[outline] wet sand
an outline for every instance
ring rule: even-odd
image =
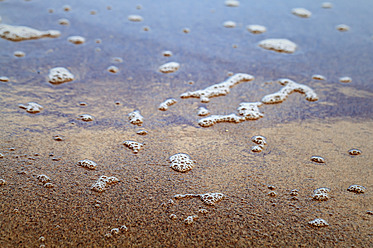
[[[353,247],[373,247],[372,216],[366,213],[373,210],[372,190],[373,186],[372,163],[373,136],[372,101],[373,62],[367,51],[373,46],[372,29],[361,20],[369,22],[369,3],[362,2],[353,6],[347,1],[336,2],[331,9],[321,9],[321,2],[308,2],[301,6],[293,1],[283,5],[272,3],[251,5],[242,1],[239,7],[228,7],[221,3],[196,2],[163,4],[144,1],[141,9],[136,9],[137,3],[126,3],[98,1],[87,7],[84,2],[71,4],[71,12],[64,11],[62,2],[0,1],[2,23],[13,25],[26,25],[43,30],[55,29],[61,31],[61,37],[17,42],[0,39],[0,75],[9,77],[9,82],[0,82],[0,154],[0,178],[7,182],[0,186],[0,245],[4,247],[186,247]],[[308,86],[317,93],[319,100],[309,103],[302,94],[293,93],[281,104],[264,104],[260,109],[264,116],[258,120],[239,123],[220,123],[208,128],[198,126],[198,108],[204,106],[213,114],[233,114],[241,102],[255,102],[283,87],[274,81],[285,77]],[[252,74],[256,80],[237,85],[225,96],[215,97],[208,103],[202,103],[197,99],[180,99],[180,94],[205,88],[227,80],[229,72]],[[269,38],[288,38],[300,45],[294,54],[282,54],[260,48],[257,42]],[[169,157],[177,153],[186,153],[197,163],[190,172],[178,173],[170,168]],[[226,197],[214,206],[207,206],[197,198],[176,200],[175,194],[203,194],[210,192],[223,193]],[[49,69],[62,65],[74,74],[76,80],[57,85],[48,82]],[[101,193],[90,190],[91,186],[101,175],[114,176],[120,180]],[[256,135],[266,136],[267,144],[261,153],[253,153],[251,137]],[[331,188],[328,201],[316,201],[312,199],[313,190],[321,187]],[[35,101],[45,108],[39,113],[31,115],[17,105]],[[158,67],[172,60],[181,64],[176,72],[164,74],[158,71]],[[127,114],[138,109],[144,117],[143,126],[131,125]],[[301,18],[292,14],[290,9],[303,6],[313,12],[311,18]],[[267,33],[253,35],[244,28],[250,24],[266,25]],[[137,154],[122,144],[127,139],[146,144]],[[97,170],[88,170],[76,164],[84,158],[97,162]],[[159,104],[174,97],[178,102],[166,111],[158,110]],[[360,195],[346,190],[352,183],[366,187],[366,192]],[[104,237],[111,229],[126,225],[128,230],[110,238]],[[308,222],[320,217],[330,224],[325,227],[311,227]],[[67,38],[79,34],[87,40],[84,44],[71,44]],[[54,187],[46,188],[36,177],[42,174],[47,175]],[[352,29],[344,33],[337,31],[335,25],[347,23]],[[144,18],[141,22],[131,22],[126,17],[137,13]],[[87,123],[76,118],[82,114],[92,115],[95,119]],[[225,28],[222,22],[231,20],[237,23],[236,28]],[[322,156],[326,162],[321,164],[310,161],[312,156]],[[192,214],[198,216],[190,226],[183,221]],[[22,50],[27,54],[22,58],[13,57],[13,51]],[[361,150],[362,155],[352,156],[347,152],[353,148]],[[119,67],[117,74],[106,71],[111,64]],[[57,24],[62,17],[71,21],[68,26]],[[338,82],[342,76],[352,77],[351,83]],[[325,81],[311,79],[315,73],[326,77]],[[123,58],[123,63],[113,63],[114,56]],[[29,15],[28,11],[40,12],[40,18]],[[174,54],[170,57],[163,56],[162,52],[169,50]],[[135,133],[141,129],[149,131],[143,136]],[[54,135],[62,136],[62,141],[53,140]],[[276,191],[276,196],[268,196],[269,191]],[[182,28],[189,28],[191,33],[184,33]],[[207,209],[207,214],[200,213],[199,209]],[[295,188],[299,195],[290,195]],[[150,26],[149,31],[144,31],[143,26]],[[78,105],[83,100],[88,106]]]

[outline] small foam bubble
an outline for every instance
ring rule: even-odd
[[[129,15],[128,18],[129,21],[135,22],[139,22],[143,21],[143,17],[139,15]]]
[[[205,209],[200,209],[199,208],[198,213],[203,214],[207,214],[209,211]]]
[[[80,115],[76,118],[79,120],[81,120],[85,122],[89,122],[94,120],[94,117],[88,114],[84,114]]]
[[[46,188],[54,188],[54,184],[50,183],[45,183],[44,186]]]
[[[224,27],[228,28],[232,28],[236,27],[236,23],[233,21],[225,21],[223,24]]]
[[[271,191],[267,193],[268,196],[275,197],[277,196],[277,193],[275,191]]]
[[[311,159],[311,161],[318,163],[325,163],[325,159],[323,157],[319,156],[312,156]]]
[[[159,71],[163,73],[171,73],[175,72],[180,68],[180,64],[176,62],[169,62],[165,64],[164,64],[159,67]]]
[[[358,185],[350,185],[347,190],[351,192],[358,193],[365,193],[366,188],[364,186]]]
[[[291,13],[299,17],[305,18],[309,18],[312,14],[310,11],[304,8],[293,8],[291,12],[293,12]]]
[[[312,198],[315,200],[321,201],[325,201],[329,199],[329,195],[327,194],[331,191],[330,190],[329,188],[321,187],[323,188],[319,188],[314,190]]]
[[[119,68],[113,65],[111,67],[110,65],[107,69],[107,71],[112,72],[110,73],[115,73],[119,72]]]
[[[231,7],[238,7],[240,4],[240,2],[236,0],[226,0],[225,3],[226,6]]]
[[[185,172],[189,171],[194,168],[194,161],[192,160],[191,159],[189,155],[183,153],[179,153],[174,155],[169,158],[171,164],[170,167],[171,168],[176,171],[184,173]]]
[[[0,186],[6,185],[7,182],[3,179],[0,179]]]
[[[1,152],[0,154],[0,158],[4,158],[4,156]]]
[[[163,51],[162,55],[163,53],[163,56],[168,57],[170,57],[174,54],[170,51]]]
[[[307,223],[310,225],[316,227],[322,227],[329,226],[329,225],[325,220],[320,218],[317,218]]]
[[[10,81],[9,78],[5,76],[1,76],[0,78],[0,82],[9,82]]]
[[[19,107],[26,110],[28,113],[32,113],[33,114],[41,112],[44,108],[43,106],[35,102],[30,102],[28,103],[26,104],[28,105],[19,104]]]
[[[200,107],[198,110],[198,116],[206,116],[210,114],[209,110],[204,107]]]
[[[114,228],[110,230],[110,233],[113,235],[118,235],[120,232],[119,228]]]
[[[194,216],[188,216],[184,221],[185,224],[189,225],[193,223],[196,218],[197,220],[198,216],[196,215],[192,215]]]
[[[54,135],[53,138],[54,140],[58,141],[62,141],[65,139],[60,135]]]
[[[362,153],[362,151],[358,149],[350,149],[348,152],[349,154],[354,156],[359,155],[363,154]]]
[[[178,219],[176,218],[178,217],[174,214],[170,214],[169,218],[172,220]]]
[[[251,138],[251,141],[257,144],[257,145],[251,147],[251,151],[254,152],[261,152],[263,151],[265,146],[267,145],[266,138],[264,136],[256,135]]]
[[[61,67],[51,68],[48,76],[49,78],[49,82],[53,84],[59,84],[72,81],[73,79],[74,81],[74,76],[73,74],[69,72],[69,70],[63,67]]]
[[[190,33],[190,29],[188,28],[183,28],[182,32],[183,31],[185,33]]]
[[[122,63],[123,61],[123,59],[119,57],[113,57],[111,60],[112,63]]]
[[[78,103],[80,104],[78,105],[82,106],[86,106],[89,105],[85,102],[82,101]]]
[[[70,25],[70,21],[68,19],[62,18],[58,20],[58,23],[61,25]]]
[[[332,3],[328,2],[323,2],[321,6],[323,8],[327,8],[325,9],[332,8],[333,7]]]
[[[67,12],[70,11],[71,11],[71,6],[69,5],[64,5],[63,8],[63,10]]]
[[[339,24],[341,25],[337,25],[336,28],[338,31],[345,32],[350,30],[350,27],[349,26],[344,24]]]
[[[136,125],[141,126],[143,122],[144,118],[143,117],[138,110],[136,110],[128,114],[129,119],[130,123]]]
[[[316,74],[312,76],[312,79],[317,80],[326,80],[326,78],[325,77],[321,75]]]
[[[96,15],[97,13],[97,11],[95,10],[91,10],[90,13],[92,15]]]
[[[138,153],[144,146],[144,145],[145,144],[134,141],[128,140],[123,142],[123,145],[133,150],[134,153]]]
[[[373,211],[369,210],[368,211],[367,209],[366,214],[371,215],[373,215]]]
[[[110,184],[114,184],[116,183],[120,180],[113,176],[112,177],[108,177],[103,175],[91,186],[91,190],[98,192],[102,192],[107,189],[107,188]]]
[[[349,83],[353,80],[349,77],[345,76],[346,77],[340,77],[339,80],[341,83]]]
[[[158,108],[159,110],[164,111],[168,110],[169,106],[171,106],[177,103],[177,100],[173,98],[169,98],[171,99],[168,99],[160,104]]]
[[[11,41],[20,41],[34,39],[38,39],[42,38],[47,37],[55,38],[60,36],[61,34],[59,31],[55,30],[42,31],[28,27],[24,26],[16,26],[4,24],[0,24],[0,37]]]
[[[279,79],[277,82],[284,86],[281,90],[273,94],[271,94],[267,95],[262,98],[262,102],[266,104],[271,104],[280,103],[284,101],[288,96],[289,95],[294,92],[298,92],[302,94],[305,94],[306,98],[306,100],[311,101],[317,101],[318,97],[316,93],[309,87],[305,85],[297,83],[289,79]]]
[[[147,135],[148,133],[148,131],[144,130],[140,130],[136,132],[138,135]]]
[[[290,53],[294,53],[297,48],[297,45],[293,42],[287,39],[266,39],[261,41],[260,41],[258,45],[263,48],[268,50],[272,50],[277,52]]]
[[[24,57],[27,55],[22,51],[15,51],[13,55],[16,57]]]
[[[144,26],[143,29],[145,31],[149,31],[150,29],[150,27],[148,26]]]
[[[74,44],[81,44],[85,43],[85,38],[81,36],[71,36],[67,38],[68,41]]]
[[[215,84],[206,88],[206,89],[194,91],[192,92],[186,92],[180,95],[181,98],[200,98],[201,102],[202,102],[206,103],[210,101],[210,98],[214,97],[227,95],[230,91],[230,88],[242,82],[245,82],[254,80],[254,77],[252,75],[240,73],[237,73],[223,82],[218,84]]]
[[[127,226],[125,225],[123,225],[119,227],[119,230],[122,232],[127,232],[128,230]]]
[[[248,31],[254,34],[260,34],[266,32],[266,30],[267,30],[265,26],[259,25],[248,25],[247,28]]]
[[[39,175],[38,174],[37,178],[40,182],[44,184],[49,182],[50,180],[51,179],[47,176],[43,174]]]
[[[225,195],[221,193],[205,193],[207,194],[202,194],[201,193],[200,198],[204,204],[212,206],[219,202],[220,201],[225,198]]]
[[[82,160],[81,160],[77,162],[77,165],[82,167],[85,168],[92,170],[95,170],[97,166],[97,165],[98,164],[93,161],[86,159]]]

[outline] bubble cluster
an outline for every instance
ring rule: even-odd
[[[323,188],[319,188],[314,190],[312,198],[315,200],[321,201],[325,201],[329,199],[329,195],[327,194],[331,191],[330,190],[329,188],[321,187]]]
[[[174,155],[169,158],[171,164],[170,167],[171,168],[176,171],[181,172],[185,172],[189,171],[194,168],[194,161],[192,160],[191,159],[189,155],[183,153],[179,153]]]
[[[358,185],[350,185],[347,189],[348,191],[356,193],[365,193],[366,188],[364,186]]]
[[[144,145],[145,144],[141,143],[134,141],[128,140],[123,142],[123,145],[133,150],[134,153],[138,153],[143,147]]]
[[[35,102],[30,102],[28,103],[26,104],[28,105],[18,104],[19,108],[25,109],[28,113],[32,113],[33,114],[41,112],[44,108],[43,106]]]
[[[246,27],[248,31],[254,34],[260,34],[266,32],[266,30],[267,30],[265,26],[259,25],[249,25]]]
[[[309,18],[312,14],[310,11],[304,8],[293,8],[291,12],[293,12],[291,13],[299,17],[305,18]]]
[[[337,25],[336,28],[338,31],[345,32],[350,30],[350,27],[349,26],[344,24],[339,24],[341,25]]]
[[[198,116],[206,116],[210,114],[209,110],[204,107],[200,107],[198,111]]]
[[[51,183],[50,182],[50,178],[47,176],[43,174],[37,176],[38,181],[42,183],[45,188],[52,188],[55,186]]]
[[[326,80],[326,78],[325,77],[321,75],[316,74],[312,76],[312,79],[317,80]]]
[[[287,39],[266,39],[259,42],[259,46],[263,48],[268,50],[272,50],[277,52],[290,53],[294,53],[297,48],[297,45],[293,42]]]
[[[176,62],[169,62],[165,64],[164,64],[159,67],[159,71],[163,73],[171,73],[175,72],[180,68],[180,64]]]
[[[312,156],[311,159],[311,161],[318,163],[325,163],[325,159],[323,157],[319,156]]]
[[[215,97],[227,95],[230,91],[230,88],[242,82],[245,82],[254,80],[253,76],[248,74],[238,73],[228,78],[228,79],[221,83],[210,86],[205,89],[191,92],[186,92],[180,95],[181,98],[200,98],[201,102],[206,103],[210,101],[210,98]]]
[[[47,37],[55,38],[60,36],[61,35],[60,31],[54,30],[42,31],[28,27],[24,26],[16,26],[4,24],[0,24],[0,37],[11,41],[21,41],[25,40],[38,39],[42,38]]]
[[[229,122],[238,123],[242,122],[246,120],[246,118],[241,116],[237,116],[236,114],[230,114],[228,115],[212,115],[208,117],[201,119],[198,122],[198,124],[203,127],[209,127],[221,122]]]
[[[129,21],[135,22],[139,22],[143,21],[143,17],[139,15],[129,15],[128,18]]]
[[[280,103],[284,101],[291,93],[296,92],[303,94],[305,94],[306,98],[306,100],[311,101],[317,101],[318,97],[316,93],[309,87],[305,85],[297,83],[289,79],[279,79],[277,82],[284,86],[281,90],[273,94],[271,94],[267,95],[262,98],[262,102],[266,104],[271,104]]]
[[[168,99],[160,104],[158,108],[159,110],[164,111],[168,110],[169,106],[171,106],[177,103],[177,100],[173,98],[169,98],[171,99]]]
[[[75,44],[81,44],[85,43],[85,38],[81,36],[69,36],[67,40],[72,43]]]
[[[317,218],[307,223],[310,225],[316,227],[322,227],[329,226],[329,225],[325,220],[320,218]]]
[[[205,194],[201,194],[200,197],[203,203],[207,205],[213,206],[214,205],[220,201],[225,198],[225,195],[221,193],[207,193]]]
[[[77,165],[82,167],[85,168],[92,170],[95,170],[97,166],[97,165],[98,164],[93,161],[86,159],[82,160],[81,160],[77,162]]]
[[[344,83],[349,83],[353,80],[351,78],[346,76],[347,77],[341,77],[339,78],[339,82]]]
[[[77,119],[85,122],[89,122],[94,120],[94,117],[88,114],[81,114],[83,115],[79,115],[77,118]]]
[[[144,118],[143,117],[138,110],[136,110],[128,114],[128,116],[130,123],[136,125],[141,126],[143,122]]]
[[[123,225],[118,228],[113,228],[110,230],[111,231],[107,233],[103,236],[106,238],[110,238],[114,236],[118,235],[122,232],[123,233],[128,231],[128,228],[124,225]]]
[[[267,144],[266,139],[264,136],[256,135],[251,138],[251,141],[255,143],[256,144],[258,145],[256,145],[251,147],[251,151],[254,152],[262,152],[264,148]]]
[[[107,189],[109,185],[114,184],[118,182],[120,180],[113,176],[110,177],[102,175],[91,187],[91,190],[98,192],[102,192]]]
[[[259,107],[263,105],[261,102],[251,102],[253,103],[246,102],[242,102],[244,103],[240,103],[239,107],[237,109],[238,113],[243,116],[244,116],[246,120],[256,120],[264,116],[259,110]]]
[[[57,67],[51,69],[48,76],[49,78],[49,82],[53,84],[59,84],[72,81],[73,79],[74,81],[74,75],[68,71],[69,70],[63,67]]]
[[[351,155],[354,156],[361,155],[362,153],[362,151],[358,149],[351,149],[347,152]]]
[[[188,216],[184,221],[185,224],[189,225],[193,223],[195,219],[198,219],[198,216],[196,215],[192,215],[194,216]]]
[[[225,21],[223,24],[224,27],[228,28],[232,28],[236,27],[236,23],[233,21]]]

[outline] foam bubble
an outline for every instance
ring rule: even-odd
[[[129,21],[135,22],[139,22],[143,21],[143,17],[139,15],[129,15],[128,18]]]
[[[110,65],[107,69],[107,71],[112,72],[110,73],[115,73],[119,72],[119,68],[113,65],[111,67]]]
[[[353,80],[351,78],[346,76],[347,77],[340,77],[339,80],[341,83],[349,83]]]
[[[311,159],[311,161],[318,163],[325,163],[325,159],[320,156],[312,156]]]
[[[332,3],[328,2],[323,2],[325,3],[322,3],[321,7],[324,8],[332,8],[333,7]]]
[[[291,13],[299,17],[305,18],[309,18],[312,14],[310,11],[304,8],[293,8],[291,12],[293,12]]]
[[[95,10],[91,10],[90,13],[92,15],[96,15],[97,13],[97,11]]]
[[[91,170],[95,170],[97,166],[97,165],[98,164],[93,161],[86,159],[82,160],[81,160],[77,162],[77,165]]]
[[[0,78],[0,82],[9,82],[10,81],[9,78],[5,76],[1,76]]]
[[[175,72],[180,68],[180,64],[176,62],[171,62],[164,64],[159,67],[159,71],[163,73],[171,73]]]
[[[148,26],[144,26],[143,29],[145,31],[149,31],[150,29],[150,27]]]
[[[170,57],[174,54],[170,51],[163,51],[162,55],[163,53],[163,56],[168,57]]]
[[[336,28],[338,31],[345,32],[350,30],[350,27],[349,26],[344,24],[339,24],[341,25],[337,25]]]
[[[64,139],[62,136],[58,135],[54,135],[53,138],[54,140],[59,141],[63,141]]]
[[[168,99],[160,104],[158,108],[159,110],[164,111],[168,110],[169,106],[171,106],[177,103],[177,100],[173,98],[169,99]]]
[[[203,203],[207,205],[213,206],[214,205],[220,201],[225,198],[225,195],[221,193],[207,193],[205,194],[201,194],[200,197]]]
[[[246,120],[256,120],[264,116],[259,110],[259,107],[263,105],[261,102],[251,102],[253,103],[247,102],[242,102],[244,103],[240,103],[239,107],[237,109],[240,115],[244,116]]]
[[[272,50],[277,52],[290,53],[294,53],[297,48],[297,45],[293,42],[287,39],[266,39],[259,42],[259,46],[263,48],[268,50]]]
[[[119,230],[122,232],[127,232],[128,230],[127,226],[125,225],[123,225],[119,227]]]
[[[141,126],[141,123],[142,125],[144,119],[143,117],[138,110],[136,110],[128,114],[129,119],[130,123],[136,125]]]
[[[190,29],[188,28],[184,28],[183,31],[185,33],[190,33]]]
[[[69,70],[63,67],[62,67],[51,68],[48,76],[49,78],[49,82],[53,84],[59,84],[72,81],[73,79],[74,81],[74,75],[68,71]]]
[[[4,158],[4,156],[1,152],[0,154],[0,158]]]
[[[58,23],[61,25],[70,25],[70,21],[68,19],[62,18],[58,20]]]
[[[70,11],[71,11],[71,6],[69,5],[64,5],[63,8],[63,10],[67,12]]]
[[[78,103],[80,104],[78,105],[82,106],[86,106],[89,105],[85,102],[82,101]]]
[[[215,84],[206,88],[206,89],[194,91],[192,92],[186,92],[180,95],[181,98],[200,98],[201,102],[202,102],[206,103],[210,101],[210,98],[214,97],[227,95],[230,91],[230,88],[242,82],[245,82],[254,80],[253,76],[248,74],[238,73],[229,78],[223,82],[218,84]]]
[[[81,44],[85,43],[85,38],[81,36],[71,36],[67,38],[68,41],[74,44]]]
[[[112,177],[108,177],[103,175],[91,186],[91,190],[98,192],[102,192],[107,189],[109,185],[114,184],[118,182],[120,180],[113,176]]]
[[[58,31],[54,30],[42,31],[28,27],[24,26],[16,26],[4,24],[0,24],[0,37],[11,41],[20,41],[34,39],[38,39],[42,38],[47,37],[55,38],[60,36],[62,34]]]
[[[0,179],[0,186],[6,185],[6,181],[4,179]]]
[[[277,82],[284,86],[281,90],[273,94],[271,94],[267,95],[262,98],[262,102],[266,104],[271,104],[280,103],[284,101],[291,93],[296,92],[303,94],[305,94],[306,98],[306,100],[311,101],[317,101],[318,97],[316,93],[309,87],[305,85],[297,83],[289,79],[279,79]]]
[[[84,122],[89,122],[94,120],[94,117],[88,114],[84,114],[80,115],[76,118],[79,120],[86,121]]]
[[[203,214],[207,214],[209,211],[205,209],[200,209],[199,208],[198,213]]]
[[[371,215],[373,215],[373,211],[369,210],[368,211],[367,209],[366,214]]]
[[[110,230],[110,233],[113,235],[118,235],[120,232],[119,228],[114,228]]]
[[[169,218],[172,220],[178,219],[176,218],[178,217],[174,214],[170,214]]]
[[[226,0],[225,3],[226,6],[231,7],[238,7],[240,4],[240,2],[236,0]]]
[[[259,25],[248,25],[247,28],[248,31],[254,34],[260,34],[266,32],[266,30],[267,30],[265,26]]]
[[[24,57],[27,55],[22,51],[15,51],[13,55],[16,57]]]
[[[358,185],[350,185],[347,190],[351,192],[358,193],[365,193],[366,188],[364,186]]]
[[[185,224],[189,225],[193,223],[196,218],[197,220],[198,216],[196,215],[192,215],[194,216],[188,216],[184,221]]]
[[[148,133],[148,131],[144,130],[140,130],[136,132],[138,135],[147,135]]]
[[[277,193],[275,191],[271,191],[267,193],[268,196],[275,197],[277,196]]]
[[[349,154],[354,156],[359,155],[363,154],[362,153],[362,151],[358,149],[350,149],[348,152]]]
[[[223,24],[224,27],[228,28],[232,28],[236,27],[236,23],[233,21],[225,21]]]
[[[43,106],[38,104],[39,103],[34,102],[30,102],[28,103],[26,104],[28,105],[19,104],[19,107],[26,110],[28,113],[32,113],[33,114],[41,112],[44,108]]]
[[[325,201],[329,199],[329,195],[327,194],[331,191],[330,190],[329,188],[321,187],[323,188],[319,188],[314,190],[312,198],[315,200],[321,201]]]
[[[310,225],[316,227],[322,227],[329,226],[329,225],[325,220],[320,218],[317,218],[307,223]]]
[[[194,161],[192,160],[191,159],[189,155],[181,153],[179,153],[170,157],[169,159],[171,163],[170,167],[174,170],[183,173],[189,171],[194,168]]]
[[[54,184],[50,183],[45,183],[44,186],[46,188],[53,188],[54,186]]]
[[[143,147],[144,145],[145,144],[141,143],[134,141],[128,140],[123,142],[123,145],[133,150],[134,153],[138,153]]]
[[[321,75],[316,74],[312,76],[312,79],[317,80],[326,80],[326,78],[325,77]]]
[[[200,107],[198,111],[198,116],[206,116],[210,114],[209,110],[204,107]]]
[[[37,178],[40,182],[44,184],[49,182],[50,180],[51,179],[47,176],[43,174],[39,175],[38,174]]]
[[[229,122],[238,123],[242,122],[246,120],[246,118],[241,116],[237,116],[236,114],[231,114],[227,115],[213,115],[199,120],[198,123],[200,126],[205,127],[209,127],[221,122]]]
[[[267,144],[266,139],[264,136],[256,135],[251,138],[251,141],[257,144],[258,145],[256,145],[252,147],[251,146],[251,151],[254,152],[262,152],[264,148]]]
[[[123,61],[123,59],[119,57],[113,57],[111,60],[112,63],[122,63]]]

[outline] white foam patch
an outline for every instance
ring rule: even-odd
[[[233,21],[225,21],[223,24],[224,27],[228,28],[232,28],[236,27],[236,23]]]
[[[107,189],[109,185],[114,184],[118,182],[120,180],[113,176],[112,177],[108,177],[103,175],[91,186],[91,190],[98,192],[102,192]]]
[[[344,24],[339,24],[341,25],[337,25],[336,28],[338,31],[345,32],[350,30],[350,27],[349,26]]]
[[[331,189],[323,187],[321,188],[317,188],[319,189],[314,190],[312,198],[315,200],[321,201],[325,201],[329,199],[329,195],[327,194],[331,191],[329,190]]]
[[[143,21],[143,17],[139,15],[129,15],[128,18],[129,21],[135,22],[139,22]]]
[[[310,225],[316,227],[322,227],[329,226],[329,225],[324,219],[318,218],[313,220],[307,223]]]
[[[248,25],[247,28],[248,31],[254,34],[260,34],[266,32],[266,30],[267,30],[265,26],[259,25]]]
[[[89,122],[94,120],[94,117],[88,114],[81,114],[83,115],[79,115],[77,118],[77,119],[85,122]]]
[[[32,113],[33,114],[41,112],[44,108],[43,106],[35,102],[30,102],[28,103],[26,104],[28,105],[19,104],[19,107],[26,110],[28,113]]]
[[[189,155],[181,153],[179,153],[170,157],[169,159],[171,163],[170,168],[178,172],[182,172],[183,173],[189,171],[195,167],[194,162],[190,157]]]
[[[323,157],[319,156],[312,156],[311,159],[311,161],[318,163],[325,163],[325,159]]]
[[[180,68],[180,64],[176,62],[171,62],[164,64],[159,67],[159,71],[163,73],[171,73],[175,72]]]
[[[136,125],[141,126],[144,120],[143,116],[142,116],[138,110],[136,110],[128,114],[128,116],[130,123]]]
[[[206,116],[210,114],[210,111],[204,107],[200,107],[198,110],[198,116]]]
[[[238,7],[240,4],[240,2],[236,0],[226,0],[225,3],[226,6],[231,7]]]
[[[169,99],[168,99],[160,104],[158,108],[159,110],[164,111],[168,110],[169,106],[171,106],[177,103],[177,100],[173,98]]]
[[[59,84],[72,81],[74,80],[74,75],[67,69],[63,67],[61,67],[51,68],[48,76],[49,78],[49,82],[53,84]]]
[[[25,40],[38,39],[46,37],[55,38],[60,36],[61,35],[60,31],[54,30],[42,31],[32,28],[24,26],[16,26],[4,24],[0,24],[0,37],[11,41],[21,41]]]
[[[358,185],[350,185],[347,190],[351,192],[358,193],[365,193],[366,189],[364,186]]]
[[[272,50],[277,52],[288,53],[294,53],[297,48],[297,45],[293,42],[287,39],[265,39],[260,42],[259,45],[261,47],[268,50]]]
[[[85,168],[92,170],[95,170],[97,166],[97,165],[98,164],[93,161],[86,159],[82,160],[81,160],[77,162],[77,165],[82,167]]]
[[[144,145],[145,144],[134,141],[128,140],[123,142],[123,145],[131,149],[134,153],[138,153],[144,146]]]
[[[318,74],[316,74],[312,76],[312,79],[317,80],[325,80],[327,79],[323,76]]]
[[[67,40],[72,43],[75,44],[81,44],[85,43],[85,38],[81,36],[69,36]]]
[[[291,13],[299,17],[305,18],[309,18],[312,14],[310,11],[304,8],[293,8],[291,12],[293,12]]]
[[[206,103],[210,101],[210,98],[215,97],[227,95],[230,91],[230,88],[242,82],[245,82],[254,80],[254,76],[247,74],[239,73],[232,76],[223,82],[218,84],[215,84],[206,88],[206,89],[183,93],[180,97],[183,98],[200,98],[201,102],[202,102]]]
[[[271,104],[280,103],[284,101],[291,93],[296,92],[303,94],[306,96],[306,100],[311,101],[317,101],[318,97],[316,93],[309,87],[305,85],[297,83],[289,79],[279,79],[278,81],[281,85],[285,86],[279,91],[273,94],[271,94],[267,95],[262,98],[262,102],[266,104]]]

